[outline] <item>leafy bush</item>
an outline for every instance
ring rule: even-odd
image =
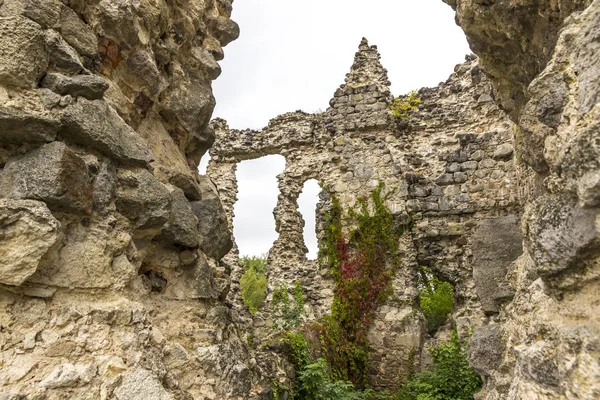
[[[414,91],[409,93],[407,98],[394,98],[394,104],[390,106],[390,109],[393,113],[394,117],[399,118],[404,118],[408,117],[410,112],[417,110],[421,100],[416,92]]]
[[[282,283],[279,288],[274,290],[272,302],[274,322],[274,328],[286,331],[293,329],[299,326],[302,321],[302,316],[304,308],[304,298],[302,288],[300,282],[296,282],[293,295],[293,300],[290,300],[289,292],[287,286]]]
[[[481,377],[474,372],[469,365],[466,358],[466,342],[461,342],[455,329],[450,340],[430,349],[430,353],[434,362],[434,369],[430,371],[423,371],[413,376],[399,392],[398,400],[473,400],[473,395],[483,387]]]
[[[454,310],[454,296],[453,287],[450,283],[439,280],[428,268],[422,267],[419,271],[418,288],[419,286],[419,301],[421,309],[426,319],[428,331],[432,336],[446,320],[448,315]]]
[[[244,303],[252,314],[256,313],[266,297],[267,293],[266,263],[266,255],[259,257],[244,257],[240,258],[240,263],[245,271],[240,280],[240,283],[242,291],[242,298]]]

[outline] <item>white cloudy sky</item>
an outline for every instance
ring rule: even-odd
[[[218,105],[213,116],[225,118],[231,127],[260,129],[272,118],[283,113],[300,109],[309,112],[326,109],[335,89],[341,84],[352,63],[354,55],[363,36],[378,46],[384,67],[388,69],[393,93],[397,95],[426,86],[435,86],[449,76],[455,65],[464,61],[464,55],[470,52],[464,35],[454,22],[454,12],[440,0],[305,0],[301,1],[279,0],[235,0],[232,18],[241,25],[241,38],[225,47],[225,59],[221,63],[223,73],[213,86]],[[267,159],[243,162],[238,168],[239,200],[235,209],[234,234],[242,254],[260,254],[268,251],[276,237],[272,213],[278,192],[275,176],[284,169],[283,157],[273,156]],[[314,232],[314,208],[318,191],[316,184],[300,196],[300,209],[307,221],[306,230]],[[307,241],[313,256],[317,246],[314,237]]]

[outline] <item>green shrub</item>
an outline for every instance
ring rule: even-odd
[[[417,93],[417,92],[413,91],[408,94],[407,98],[394,98],[394,104],[390,106],[390,109],[393,113],[394,117],[399,118],[404,118],[408,117],[411,112],[418,110],[418,106],[422,102]]]
[[[242,298],[244,303],[252,314],[256,313],[266,297],[267,293],[266,263],[266,255],[259,257],[244,257],[240,258],[240,263],[245,271],[240,280],[240,284],[242,291]]]
[[[273,294],[272,303],[273,310],[274,328],[279,330],[288,331],[299,326],[303,319],[304,299],[302,288],[300,282],[296,282],[293,295],[293,300],[290,300],[289,292],[287,287],[285,284],[281,284],[279,288],[274,290]]]
[[[434,369],[430,371],[425,371],[418,373],[411,378],[404,387],[400,389],[397,400],[473,400],[473,395],[482,389],[482,381],[480,376],[475,373],[469,365],[466,358],[466,342],[461,342],[455,329],[450,340],[430,349],[434,364]]]
[[[432,336],[446,320],[448,315],[454,310],[454,296],[453,287],[450,283],[439,280],[428,268],[422,267],[419,271],[418,275],[419,299],[419,304],[427,322],[427,330]]]

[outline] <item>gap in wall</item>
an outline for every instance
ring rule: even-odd
[[[322,190],[317,180],[315,179],[310,179],[304,183],[303,189],[298,200],[299,212],[301,213],[302,217],[305,222],[303,234],[305,244],[309,251],[306,257],[310,260],[314,260],[317,258],[318,248],[318,242],[316,232],[316,207],[319,200],[319,194]]]
[[[276,178],[278,174],[282,173],[285,167],[285,158],[280,155],[270,155],[258,159],[243,161],[237,165],[236,177],[238,185],[238,199],[234,206],[234,215],[233,226],[234,236],[239,249],[240,256],[259,256],[268,252],[279,235],[275,232],[275,223],[273,211],[277,203],[279,193],[278,182]]]

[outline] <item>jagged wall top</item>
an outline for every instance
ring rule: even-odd
[[[387,70],[382,65],[380,61],[381,57],[375,45],[369,46],[367,38],[362,38],[361,42],[359,46],[359,50],[355,55],[354,62],[349,73],[346,75],[345,82],[342,88],[346,85],[355,87],[370,84],[376,84],[380,88],[382,92],[389,91],[390,82],[388,79]]]

